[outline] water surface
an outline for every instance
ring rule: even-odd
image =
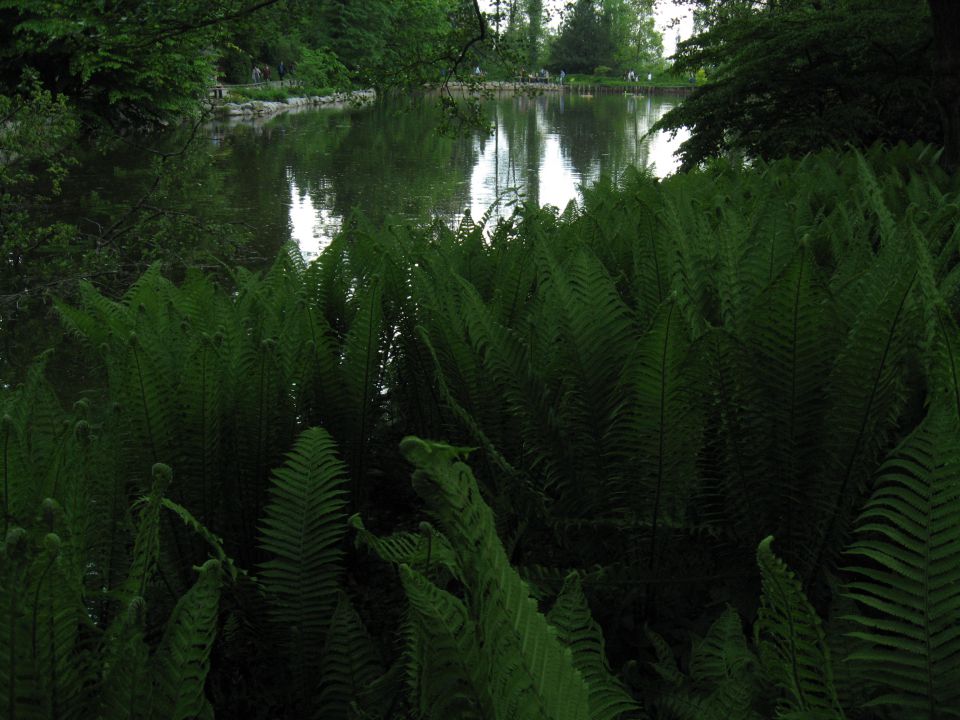
[[[207,128],[208,140],[222,151],[216,162],[228,185],[242,185],[246,190],[231,203],[238,217],[259,227],[258,241],[268,246],[291,237],[309,257],[315,256],[334,236],[352,211],[359,211],[377,226],[389,218],[422,220],[437,217],[454,224],[469,214],[476,221],[488,213],[494,218],[509,214],[518,199],[552,205],[561,210],[580,197],[580,188],[604,175],[619,176],[628,165],[652,166],[656,175],[663,176],[677,168],[673,153],[683,138],[661,134],[645,137],[651,125],[677,102],[675,98],[626,95],[579,96],[552,93],[534,97],[503,97],[486,105],[492,132],[474,130],[452,138],[437,134],[438,117],[432,101],[381,101],[368,108],[311,109],[256,121],[215,123]]]
[[[433,220],[456,224],[468,215],[475,220],[507,216],[520,200],[552,205],[561,210],[580,197],[580,188],[604,175],[618,176],[630,165],[653,165],[655,174],[666,175],[677,166],[672,155],[682,137],[645,136],[655,121],[677,102],[677,98],[627,95],[578,96],[553,93],[537,96],[504,96],[486,105],[491,132],[473,129],[448,138],[436,132],[440,120],[434,99],[382,99],[370,107],[307,108],[257,120],[223,120],[156,136],[122,138],[107,152],[89,152],[71,172],[54,215],[77,225],[83,241],[99,248],[107,242],[121,251],[135,242],[141,258],[195,257],[197,247],[219,255],[230,242],[243,244],[236,261],[255,267],[267,266],[283,243],[294,239],[308,258],[315,257],[356,211],[377,227],[386,221]],[[39,350],[61,344],[59,324],[46,305],[35,303],[0,319],[0,385],[13,367],[18,376]],[[154,218],[141,227],[130,218]],[[141,271],[139,266],[124,270],[132,278]],[[113,278],[113,263],[102,278]]]

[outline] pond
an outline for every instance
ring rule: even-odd
[[[580,197],[580,188],[604,176],[619,176],[629,165],[651,166],[660,177],[677,167],[673,154],[683,137],[645,136],[652,124],[679,101],[677,97],[612,94],[589,97],[572,94],[546,93],[538,96],[502,96],[485,104],[492,132],[475,129],[448,137],[436,132],[440,120],[435,99],[384,98],[369,107],[307,108],[253,120],[222,120],[157,136],[126,138],[108,152],[87,155],[71,173],[56,214],[93,238],[103,238],[103,232],[135,206],[142,212],[181,218],[167,234],[187,246],[208,241],[213,249],[226,238],[239,238],[245,244],[239,260],[252,267],[265,267],[283,243],[294,239],[308,259],[316,256],[355,211],[377,226],[389,220],[430,220],[437,217],[453,225],[468,215],[475,220],[508,216],[519,201],[553,205],[561,210]],[[11,324],[0,322],[0,383],[11,366],[22,370],[36,352],[59,342],[58,321],[38,306]],[[155,234],[121,236],[120,242],[153,243]]]
[[[652,124],[679,101],[677,97],[612,94],[590,97],[573,94],[547,93],[537,96],[501,96],[485,105],[492,132],[475,129],[448,137],[436,132],[440,119],[434,98],[385,98],[368,107],[307,108],[291,110],[268,118],[221,120],[199,127],[183,158],[178,158],[175,173],[181,186],[155,201],[211,223],[237,223],[249,231],[256,254],[269,260],[284,241],[295,240],[307,257],[315,257],[354,211],[363,214],[375,227],[390,219],[460,221],[468,214],[476,221],[489,211],[492,218],[509,215],[518,200],[552,205],[561,210],[580,196],[579,188],[604,176],[618,176],[629,166],[653,165],[655,174],[663,176],[677,168],[673,153],[685,137],[645,136]],[[97,216],[92,196],[111,203],[136,203],[151,185],[156,153],[143,151],[148,139],[123,145],[105,155],[85,158],[66,190],[74,205],[67,218],[96,233],[110,218]],[[185,144],[187,130],[171,134],[156,146],[173,151]]]
[[[390,218],[420,220],[438,216],[448,223],[458,223],[467,215],[477,221],[487,213],[494,218],[509,215],[517,200],[552,205],[561,210],[580,196],[579,188],[605,175],[618,176],[628,165],[652,166],[660,177],[677,168],[673,153],[683,138],[660,134],[646,139],[649,128],[677,102],[677,98],[628,95],[581,96],[549,93],[538,96],[502,97],[486,105],[493,132],[486,136],[480,129],[452,138],[437,134],[438,117],[433,101],[381,101],[369,108],[307,110],[253,122],[216,123],[208,128],[210,141],[231,151],[218,162],[231,183],[243,183],[254,202],[234,206],[244,221],[262,226],[259,236],[266,252],[278,239],[294,239],[307,257],[314,257],[327,244],[353,210],[360,212],[376,226]]]

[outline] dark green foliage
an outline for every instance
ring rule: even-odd
[[[340,547],[346,527],[343,511],[345,468],[336,456],[334,442],[322,428],[312,428],[301,435],[283,467],[274,472],[271,500],[266,506],[262,520],[260,547],[272,557],[261,565],[261,581],[268,596],[273,621],[289,635],[285,643],[290,665],[307,707],[316,684],[321,659],[325,634],[329,645],[335,637],[326,633],[333,610],[347,601],[338,599],[342,554]],[[352,618],[348,605],[335,616],[345,623]]]
[[[784,696],[776,709],[780,717],[801,714],[806,717],[839,719],[845,717],[838,701],[832,675],[831,659],[819,618],[806,598],[796,577],[771,550],[772,536],[760,542],[757,554],[762,580],[762,593],[755,633],[762,662],[770,679]]]
[[[457,460],[457,454],[453,449],[410,437],[401,442],[401,452],[417,468],[413,486],[426,501],[457,552],[467,588],[468,611],[475,627],[475,642],[481,643],[478,661],[482,686],[492,690],[491,707],[495,717],[560,718],[589,718],[589,688],[531,597],[527,586],[511,566],[496,532],[492,512],[481,500],[476,482],[467,466]]]
[[[220,561],[210,559],[199,570],[200,576],[195,585],[179,599],[168,622],[164,635],[154,657],[154,693],[151,701],[153,717],[177,720],[213,717],[213,709],[205,696],[204,687],[209,667],[209,657],[216,633],[220,587]]]
[[[870,703],[907,709],[916,718],[943,718],[956,716],[960,681],[956,628],[960,611],[960,588],[957,584],[960,517],[960,491],[953,440],[958,430],[956,407],[934,407],[922,425],[895,450],[882,467],[872,497],[857,522],[857,541],[846,551],[858,562],[846,592],[863,607],[863,613],[852,618],[858,629],[852,634],[865,642],[849,659],[861,663],[880,691]]]
[[[955,683],[954,441],[960,409],[956,183],[942,173],[930,148],[919,146],[737,166],[725,164],[659,181],[638,173],[594,189],[563,215],[530,207],[495,228],[349,228],[310,266],[288,251],[263,275],[238,269],[226,283],[192,272],[176,285],[154,267],[117,302],[85,287],[79,306],[60,302],[59,313],[103,374],[103,384],[70,409],[62,408],[39,362],[21,387],[0,389],[0,464],[6,542],[0,563],[0,666],[6,715],[225,717],[494,718],[790,718],[888,717],[907,704],[920,717],[949,717]],[[753,643],[744,638],[742,618],[755,619]],[[451,444],[400,438],[413,431]]]
[[[316,718],[344,719],[357,717],[356,713],[370,700],[369,694],[373,683],[383,674],[373,644],[347,595],[341,592],[334,610],[329,618],[329,627],[322,653],[323,659],[318,669],[321,689],[314,714]],[[323,606],[317,603],[318,608]]]
[[[615,46],[610,15],[604,11],[603,3],[593,0],[577,0],[571,7],[558,36],[551,49],[550,61],[552,66],[574,73],[594,73],[597,66],[608,66],[614,64],[614,56],[619,48]],[[597,71],[598,76],[606,73]]]
[[[90,119],[115,124],[140,124],[164,122],[194,107],[195,100],[203,93],[211,67],[202,50],[216,37],[217,20],[227,13],[216,12],[204,2],[158,3],[91,3],[75,0],[59,3],[54,7],[41,0],[22,0],[4,3],[0,11],[0,95],[16,83],[25,67],[36,70],[46,89],[66,96]]]
[[[937,72],[932,67],[930,10],[926,1],[894,0],[878,3],[867,0],[780,0],[770,3],[701,1],[705,30],[679,45],[674,69],[692,75],[704,69],[710,81],[697,87],[689,98],[659,121],[659,128],[689,127],[692,135],[680,147],[686,169],[715,156],[727,152],[765,158],[796,156],[825,147],[867,146],[874,142],[941,140],[940,120],[930,81]]]
[[[626,689],[610,672],[601,629],[592,618],[579,576],[572,572],[565,580],[560,594],[547,616],[547,621],[556,629],[561,642],[570,648],[574,665],[583,677],[589,688],[590,717],[594,720],[614,720],[626,713],[634,713],[638,706]]]
[[[765,688],[757,657],[746,641],[741,618],[733,608],[728,606],[710,627],[704,639],[694,638],[688,664],[689,676],[682,673],[677,667],[672,651],[663,638],[651,630],[647,631],[658,658],[652,665],[655,671],[665,682],[652,703],[657,712],[657,717],[676,718],[720,719],[731,717],[757,719],[763,717],[757,710],[762,706],[761,693]]]

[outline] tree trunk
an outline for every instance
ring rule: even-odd
[[[944,140],[944,152],[941,160],[943,165],[952,172],[960,168],[960,2],[956,0],[929,0],[934,39],[933,70],[934,74],[933,85],[934,96],[941,114]]]

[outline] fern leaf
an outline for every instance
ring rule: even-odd
[[[102,681],[100,697],[100,713],[104,720],[137,720],[150,717],[151,708],[151,682],[149,650],[144,637],[145,604],[142,597],[133,599],[110,627],[107,633],[103,654],[105,673]]]
[[[134,544],[132,563],[124,587],[127,598],[145,597],[147,585],[153,577],[160,555],[160,515],[162,506],[161,501],[172,479],[170,467],[159,463],[153,466],[153,486],[150,494],[145,500],[140,516]]]
[[[261,522],[260,547],[272,557],[262,564],[261,579],[269,598],[271,619],[289,634],[289,652],[300,679],[300,687],[305,693],[312,684],[319,665],[324,636],[330,616],[336,606],[342,554],[341,544],[346,530],[345,515],[345,467],[337,457],[335,443],[326,431],[320,428],[310,428],[300,435],[284,466],[274,471],[270,499]]]
[[[206,678],[210,665],[210,653],[216,635],[221,576],[221,567],[219,561],[210,559],[199,570],[199,577],[194,585],[177,603],[167,624],[165,632],[153,661],[155,677],[151,716],[157,720],[191,720],[195,718],[212,718],[212,709],[204,693]]]
[[[915,323],[911,322],[914,308],[911,298],[916,279],[915,264],[906,250],[898,253],[893,246],[886,248],[861,284],[858,311],[849,334],[841,347],[828,383],[831,406],[825,417],[824,436],[827,440],[823,466],[815,476],[810,497],[816,504],[817,523],[805,576],[810,577],[832,564],[833,556],[842,549],[854,508],[879,460],[889,433],[893,430],[904,402],[904,358],[913,341]]]
[[[376,536],[365,528],[359,515],[354,515],[349,520],[348,524],[357,531],[357,540],[371,549],[381,560],[398,565],[406,564],[421,572],[428,573],[432,568],[441,566],[447,569],[452,576],[462,581],[462,574],[458,566],[455,552],[445,536],[427,523],[421,523],[420,533],[398,532],[383,538]]]
[[[851,654],[849,662],[856,662],[881,691],[869,704],[909,709],[910,716],[924,720],[960,716],[960,642],[956,629],[960,623],[960,587],[957,568],[960,563],[960,460],[956,440],[960,428],[954,408],[947,410],[935,406],[923,424],[893,452],[881,469],[873,494],[857,523],[857,540],[846,552],[866,562],[850,569],[856,579],[846,584],[846,594],[860,604],[864,611],[848,618],[862,627],[850,635],[866,642],[868,646]]]
[[[469,616],[467,609],[460,600],[435,586],[425,577],[406,565],[401,565],[401,578],[410,606],[412,628],[408,638],[408,670],[417,708],[424,717],[438,720],[455,717],[464,719],[497,717],[490,691],[485,682],[476,626]]]
[[[632,461],[639,476],[632,478],[630,507],[649,524],[649,540],[646,550],[646,564],[651,571],[660,565],[660,555],[667,544],[664,539],[669,527],[684,524],[689,499],[696,488],[696,461],[703,435],[703,417],[691,393],[694,375],[689,361],[690,339],[676,303],[668,302],[662,307],[650,331],[640,340],[635,357],[625,371],[630,411],[623,416],[625,445],[634,451]]]
[[[757,558],[762,580],[761,604],[754,630],[765,670],[769,678],[783,694],[778,707],[778,717],[789,717],[791,713],[812,713],[816,717],[842,719],[844,715],[838,701],[833,681],[830,655],[819,618],[804,595],[799,580],[771,550],[772,537],[768,537],[758,545]]]
[[[765,499],[765,504],[775,506],[772,525],[778,529],[778,538],[791,551],[810,535],[807,479],[815,472],[822,444],[819,436],[828,402],[822,389],[836,353],[838,321],[832,313],[828,295],[818,281],[810,247],[802,243],[792,260],[758,298],[748,344],[756,350],[750,374],[743,380],[760,388],[761,407],[753,408],[762,416],[761,435],[750,440],[763,446],[768,460],[764,481],[766,487],[774,486],[776,495]]]
[[[622,684],[611,673],[605,653],[604,640],[601,629],[592,617],[577,572],[568,574],[558,599],[547,616],[547,621],[557,629],[560,641],[571,649],[574,665],[580,672],[589,688],[591,720],[615,720],[624,714],[636,712],[639,707]]]
[[[650,663],[655,672],[665,681],[671,685],[679,686],[684,683],[685,678],[678,667],[674,653],[667,641],[658,633],[646,626],[643,631],[651,644],[657,659]]]
[[[455,548],[468,585],[470,608],[482,637],[489,639],[484,647],[486,658],[485,666],[498,717],[548,718],[552,720],[586,720],[589,716],[589,690],[579,671],[574,667],[570,653],[558,640],[555,632],[538,611],[529,589],[510,565],[503,547],[496,534],[493,513],[482,500],[471,470],[448,451],[450,447],[408,437],[401,444],[401,453],[418,468],[414,475],[414,488],[430,504],[444,532]]]
[[[351,466],[354,470],[354,482],[352,486],[355,502],[360,503],[361,499],[357,494],[360,489],[358,478],[363,475],[365,448],[374,419],[377,394],[381,377],[381,336],[383,319],[382,296],[379,278],[375,276],[360,297],[352,324],[344,341],[341,369],[341,380],[350,404],[349,427],[345,440],[349,445]]]
[[[223,549],[223,541],[195,518],[186,508],[166,498],[162,498],[161,502],[163,506],[175,514],[188,527],[205,541],[221,564],[222,569],[227,573],[232,580],[236,581],[239,575],[246,572],[237,568],[232,560]]]
[[[330,620],[319,673],[322,688],[317,703],[316,717],[325,720],[349,720],[354,717],[352,705],[373,682],[384,673],[378,660],[371,640],[347,595],[341,591],[336,607]]]

